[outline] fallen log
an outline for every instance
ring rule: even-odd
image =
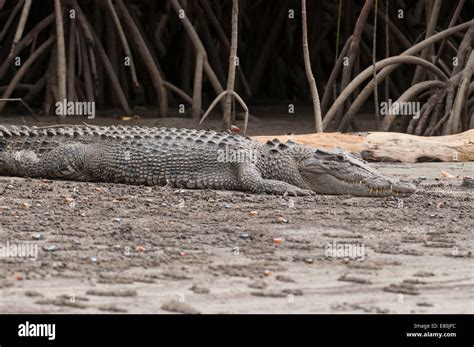
[[[282,142],[290,140],[300,144],[304,144],[321,148],[333,148],[338,147],[354,153],[360,154],[363,159],[370,161],[386,161],[411,163],[435,161],[449,162],[458,161],[474,161],[474,128],[465,132],[453,135],[424,137],[401,133],[389,132],[345,133],[334,132],[332,133],[318,133],[298,135],[264,136],[255,136],[254,138],[262,142],[266,142],[275,138]]]

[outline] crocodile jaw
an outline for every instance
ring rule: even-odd
[[[411,195],[416,192],[416,188],[412,183],[400,181],[392,178],[381,176],[355,180],[346,179],[327,174],[316,174],[312,175],[305,175],[313,191],[321,194],[338,195],[346,195],[344,194],[366,197],[387,197],[391,196],[398,197],[406,197]]]

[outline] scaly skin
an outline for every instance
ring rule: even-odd
[[[282,144],[275,140],[264,144],[236,135],[200,130],[117,126],[107,127],[85,126],[67,126],[36,128],[20,127],[0,127],[0,175],[121,183],[147,185],[170,185],[174,187],[237,190],[260,193],[299,195],[321,194],[350,194],[360,196],[410,195],[416,189],[411,183],[404,183],[380,174],[350,153],[339,150],[325,151],[292,143]]]

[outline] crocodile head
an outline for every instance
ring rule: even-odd
[[[313,191],[322,194],[336,195],[343,194],[347,194],[356,196],[377,197],[395,196],[400,197],[408,196],[412,194],[416,191],[416,187],[411,183],[402,181],[383,175],[367,165],[367,163],[361,160],[353,154],[340,149],[330,150],[313,150],[302,158],[301,158],[299,170]]]

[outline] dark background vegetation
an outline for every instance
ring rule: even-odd
[[[74,67],[65,69],[68,99],[95,101],[99,110],[118,109],[124,114],[136,114],[139,106],[156,107],[156,117],[177,116],[179,103],[191,110],[191,99],[195,98],[195,75],[197,52],[190,36],[171,1],[166,0],[150,1],[143,0],[111,1],[123,28],[131,51],[138,85],[134,83],[130,66],[124,66],[123,58],[126,54],[107,1],[67,0],[33,0],[28,15],[21,39],[33,32],[40,22],[52,16],[44,29],[35,33],[15,56],[21,57],[22,65],[17,66],[9,59],[25,0],[0,0],[0,97],[21,98],[39,114],[54,114],[54,101],[61,100],[56,38],[37,57],[8,95],[4,94],[20,69],[36,50],[56,33],[55,1],[60,4],[63,17],[66,63],[74,58]],[[401,131],[427,135],[456,133],[473,127],[474,101],[471,62],[474,1],[402,0],[355,1],[351,0],[307,0],[309,47],[313,72],[316,79],[324,116],[343,87],[342,72],[328,88],[328,81],[336,60],[350,36],[354,33],[364,7],[372,4],[365,20],[351,71],[346,72],[349,80],[373,63],[374,4],[377,4],[376,61],[398,55],[426,38],[436,5],[440,7],[431,36],[457,25],[471,21],[470,28],[446,36],[446,42],[438,41],[429,47],[424,57],[422,53],[415,54],[440,68],[448,78],[447,83],[422,91],[414,99],[425,105],[423,125],[407,117]],[[249,104],[312,103],[303,60],[301,14],[301,0],[239,0],[238,68],[236,75],[236,92]],[[179,0],[179,4],[185,11],[205,48],[208,62],[222,88],[226,89],[231,31],[232,0]],[[388,97],[395,100],[415,83],[438,78],[424,71],[416,78],[417,64],[402,64],[378,87],[379,103]],[[357,118],[346,119],[346,124],[341,126],[343,116],[365,83],[341,106],[334,122],[325,125],[325,130],[357,130]],[[218,94],[204,70],[200,96],[204,112]],[[81,24],[77,13],[75,22],[69,18],[69,10],[82,9],[85,18]],[[10,101],[1,113],[24,109],[21,104]],[[113,82],[107,70],[102,51],[107,56],[117,80]],[[375,112],[372,96],[364,102],[364,108]],[[459,115],[450,115],[460,92]],[[452,58],[460,56],[463,66],[452,67]],[[126,16],[131,18],[138,32],[129,27]],[[123,92],[124,99],[117,96],[117,87]],[[87,25],[93,36],[93,42],[88,38]],[[397,17],[400,8],[404,13],[403,20]],[[154,65],[159,75],[154,74],[149,64]],[[143,49],[150,53],[148,64]],[[384,130],[384,125],[376,124],[377,129]],[[289,18],[290,10],[294,10],[294,18]],[[163,105],[163,94],[168,101]]]

